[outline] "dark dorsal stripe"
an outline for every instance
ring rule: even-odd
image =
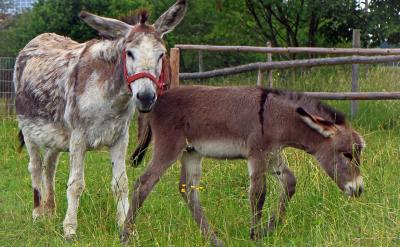
[[[259,115],[259,121],[261,125],[261,130],[263,136],[264,134],[264,113],[265,107],[264,107],[266,100],[267,100],[269,91],[267,90],[261,89],[260,102],[260,108],[258,113]]]

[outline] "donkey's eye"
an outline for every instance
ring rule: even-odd
[[[352,153],[343,153],[344,157],[350,160],[353,160],[353,156]]]
[[[164,54],[161,54],[158,59],[159,60],[161,60],[164,56]]]
[[[127,56],[131,58],[133,61],[134,57],[134,56],[132,52],[131,51],[127,51]]]

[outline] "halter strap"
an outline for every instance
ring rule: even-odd
[[[137,80],[143,78],[147,78],[154,82],[155,83],[158,89],[158,96],[161,96],[166,85],[164,81],[164,64],[163,64],[161,73],[159,78],[158,79],[154,76],[148,72],[140,72],[129,76],[126,65],[126,51],[124,48],[123,52],[122,61],[123,59],[124,78],[130,91],[131,91],[131,89],[130,84],[134,83]]]

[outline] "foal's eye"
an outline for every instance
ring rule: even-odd
[[[133,53],[131,51],[127,51],[127,56],[131,58],[133,61],[134,58]]]
[[[158,59],[159,60],[161,60],[164,56],[164,54],[161,54]]]
[[[350,161],[353,160],[353,156],[352,153],[343,153],[344,157],[350,160]]]

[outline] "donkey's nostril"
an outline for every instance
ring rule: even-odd
[[[355,197],[359,197],[362,193],[364,190],[362,186],[356,188],[351,186],[349,186],[348,188],[347,186],[346,193],[350,196]]]
[[[358,193],[357,193],[359,197],[361,195],[364,190],[362,186],[361,185],[358,189]]]
[[[139,93],[141,92],[137,93],[137,99],[143,102],[149,103],[153,103],[156,97],[156,94],[154,93]]]

